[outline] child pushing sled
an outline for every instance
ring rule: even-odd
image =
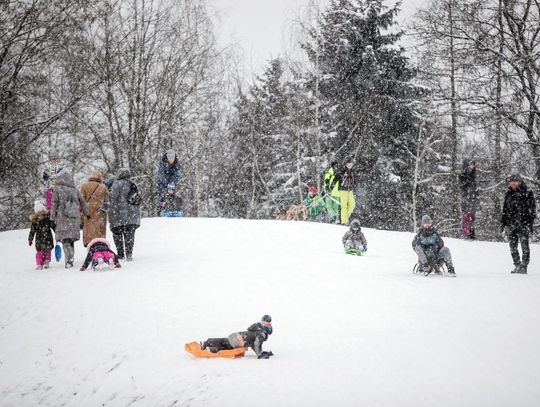
[[[93,270],[107,268],[112,269],[121,267],[117,254],[110,249],[110,244],[105,238],[94,238],[88,245],[88,253],[80,271],[85,271],[91,263]]]
[[[186,350],[193,355],[197,357],[239,357],[243,356],[249,347],[256,353],[258,359],[268,359],[274,354],[270,351],[262,351],[262,345],[273,332],[270,315],[264,315],[260,322],[253,323],[246,331],[236,332],[231,334],[225,338],[210,338],[201,343],[192,343],[186,344]]]
[[[346,232],[342,239],[342,240],[346,254],[359,255],[363,255],[367,250],[367,241],[365,236],[361,229],[360,223],[358,219],[355,219],[351,222],[349,231]]]

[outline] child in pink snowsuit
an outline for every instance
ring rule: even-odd
[[[119,262],[116,254],[110,248],[110,243],[106,239],[102,238],[95,238],[87,245],[88,251],[87,256],[83,265],[80,269],[80,271],[86,270],[91,262],[94,269],[101,265],[109,265],[110,268],[120,268],[121,266]]]
[[[31,247],[35,239],[36,256],[35,254],[36,264],[36,270],[48,269],[51,259],[51,251],[54,246],[54,242],[51,230],[53,228],[53,224],[50,220],[49,213],[46,209],[45,205],[39,201],[34,202],[34,213],[28,218],[31,225],[28,242]]]

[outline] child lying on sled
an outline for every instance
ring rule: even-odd
[[[349,231],[346,232],[342,239],[344,247],[346,253],[353,254],[357,254],[361,255],[367,251],[367,241],[361,229],[359,220],[355,219],[351,222]]]
[[[110,243],[106,239],[102,238],[95,238],[87,245],[88,253],[80,271],[85,271],[91,263],[94,270],[101,266],[107,265],[111,268],[120,268],[121,266],[119,262],[116,254],[110,248]]]
[[[227,350],[250,347],[257,355],[259,359],[267,359],[274,354],[273,353],[262,350],[262,345],[273,332],[270,315],[265,315],[260,322],[255,323],[249,327],[247,331],[237,332],[231,334],[226,338],[210,338],[201,343],[201,349],[216,353],[223,350]]]

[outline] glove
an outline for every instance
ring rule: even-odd
[[[33,243],[30,239],[28,242],[29,246],[32,246]]]
[[[82,267],[78,270],[82,272],[86,270],[84,269],[86,268]]]
[[[368,249],[367,244],[362,246],[364,247],[363,248],[364,252],[367,252]]]
[[[258,357],[258,359],[269,359],[272,355],[273,357],[273,353],[270,350],[269,352],[263,351]]]

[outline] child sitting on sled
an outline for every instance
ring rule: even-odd
[[[161,196],[160,203],[160,217],[180,217],[183,215],[182,210],[183,201],[182,198],[178,192],[176,192],[176,188],[175,184],[168,184],[165,194]]]
[[[355,219],[351,222],[349,231],[346,232],[342,239],[344,247],[346,253],[360,255],[364,254],[367,250],[367,241],[361,229],[360,223],[358,219]]]
[[[87,245],[88,253],[80,271],[85,271],[91,263],[94,270],[100,267],[108,266],[110,269],[115,268],[120,268],[121,266],[119,262],[117,254],[110,249],[110,244],[105,238],[95,238]]]
[[[316,187],[312,186],[308,188],[308,197],[303,201],[306,206],[308,211],[308,220],[318,222],[322,221],[323,212],[326,208],[325,202],[320,196]]]
[[[271,323],[272,319],[269,315],[265,315],[260,322],[255,323],[250,326],[247,331],[237,332],[231,334],[226,338],[209,338],[201,344],[201,349],[216,353],[223,350],[228,350],[240,348],[252,348],[257,355],[259,359],[267,359],[274,354],[273,353],[262,350],[262,345],[273,332]]]

